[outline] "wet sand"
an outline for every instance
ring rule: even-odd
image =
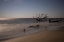
[[[14,38],[9,40],[3,41],[6,42],[64,42],[64,30],[50,30],[48,31],[47,29],[46,31],[42,31],[42,32],[31,35],[26,36],[22,37]]]

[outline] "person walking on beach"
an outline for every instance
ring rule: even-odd
[[[47,28],[48,27],[45,27],[45,31]]]
[[[25,29],[23,30],[24,32],[25,34]]]

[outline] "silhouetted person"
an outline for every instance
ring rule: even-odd
[[[24,32],[25,34],[25,29],[23,30]]]
[[[48,27],[45,27],[45,31],[47,28]]]

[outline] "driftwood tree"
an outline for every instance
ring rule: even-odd
[[[48,17],[47,14],[43,17],[41,17],[45,14],[38,14],[37,13],[36,18],[34,18],[34,15],[33,18],[36,19],[37,21],[41,21],[45,20],[46,21]]]

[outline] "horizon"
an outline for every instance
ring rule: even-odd
[[[9,20],[9,19],[24,19],[24,18],[0,18],[0,20]],[[64,19],[64,18],[59,18],[59,19]],[[57,17],[56,19],[58,19]],[[26,18],[25,18],[26,19]],[[53,18],[52,19],[53,19]]]

